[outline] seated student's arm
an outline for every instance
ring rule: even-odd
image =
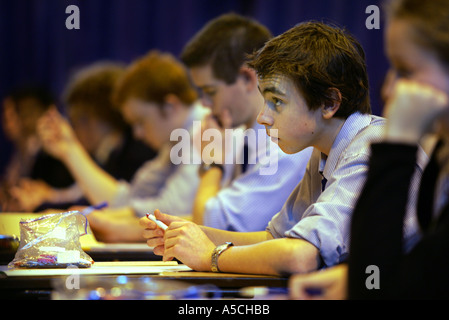
[[[131,184],[124,183],[120,182],[120,189],[115,200],[111,204],[112,207],[130,206],[134,211],[136,216],[141,217],[145,216],[149,212],[153,212],[156,208],[166,212],[175,212],[179,216],[192,215],[191,211],[195,195],[199,181],[198,172],[198,165],[190,164],[175,166],[170,164],[163,166],[158,155],[158,158],[151,161],[138,171]]]
[[[223,172],[220,168],[212,167],[200,177],[200,181],[194,201],[192,212],[192,218],[195,223],[200,224],[204,224],[204,214],[207,201],[217,195],[221,188],[221,183]],[[232,119],[228,111],[224,109],[222,116],[222,123],[220,125],[213,115],[209,115],[204,118],[202,122],[201,132],[201,137],[203,137],[205,131],[209,129],[217,130],[221,132],[221,136],[223,140],[221,146],[225,147],[224,137],[225,139],[224,128],[230,128],[232,124]],[[225,154],[226,150],[223,149],[219,155],[218,150],[214,150],[214,156],[210,156],[208,160],[204,158],[209,156],[207,153],[203,152],[207,144],[202,143],[201,145],[196,146],[200,152],[202,161],[206,161],[215,162],[219,159],[221,159],[221,163],[225,163]],[[196,138],[195,141],[199,141]]]
[[[132,209],[128,207],[122,207],[124,208],[106,209],[92,212],[87,216],[89,224],[97,239],[100,241],[111,243],[123,243],[130,242],[134,243],[139,242],[144,242],[145,240],[142,236],[142,230],[139,224],[139,220],[135,215]]]
[[[276,144],[270,151],[270,156],[265,155],[265,150],[258,155],[259,163],[250,166],[244,174],[233,180],[229,186],[221,190],[207,201],[204,209],[203,222],[199,224],[219,229],[247,232],[265,230],[268,223],[277,212],[279,212],[291,193],[302,179],[304,175],[307,163],[311,156],[312,148],[307,149],[293,155],[283,154]],[[268,172],[271,174],[263,174]]]
[[[221,183],[223,172],[220,168],[214,167],[205,172],[201,178],[195,198],[193,208],[193,222],[200,224],[204,224],[204,214],[206,209],[206,204],[210,199],[215,197],[219,192],[221,188]]]
[[[220,271],[225,272],[247,273],[258,274],[287,275],[297,273],[304,273],[316,270],[319,266],[319,254],[317,248],[305,240],[292,238],[280,238],[245,246],[235,246],[228,249],[219,257],[218,264]]]
[[[12,188],[10,192],[20,203],[22,209],[31,212],[40,206],[45,203],[58,204],[69,203],[73,203],[82,197],[83,195],[79,187],[76,183],[69,187],[61,189],[52,188],[45,182],[41,180],[34,180],[23,178],[19,183],[19,185]]]
[[[216,246],[226,242],[232,242],[236,245],[222,253],[218,260],[218,268],[223,272],[284,275],[293,273],[308,272],[319,267],[319,254],[317,249],[312,245],[304,240],[287,238],[275,239],[266,231],[247,233],[232,232],[199,226],[193,223],[171,216],[162,214],[156,209],[155,216],[170,227],[164,232],[148,219],[142,218],[139,223],[146,228],[144,234],[149,246],[155,247],[154,253],[162,256],[165,261],[175,258],[197,271],[211,271],[211,255]]]
[[[79,185],[84,194],[91,203],[97,203],[103,201],[111,201],[115,195],[118,189],[118,182],[111,176],[97,165],[81,145],[69,124],[55,109],[50,110],[39,120],[37,128],[39,135],[45,149],[48,153],[62,161],[67,167]]]

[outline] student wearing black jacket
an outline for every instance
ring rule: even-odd
[[[293,298],[338,299],[449,299],[449,203],[448,174],[449,113],[448,109],[449,77],[449,0],[437,0],[425,2],[417,0],[398,0],[390,3],[388,10],[388,27],[386,35],[387,53],[397,77],[395,83],[391,84],[392,93],[387,103],[385,113],[389,121],[384,142],[372,145],[372,153],[367,181],[354,212],[351,231],[351,243],[349,259],[346,263],[322,272],[293,277],[290,286]],[[410,252],[402,252],[403,219],[409,199],[408,191],[417,155],[418,144],[426,133],[430,133],[438,139],[422,178],[417,211],[423,237]],[[307,288],[321,289],[320,295],[307,296]],[[371,281],[376,278],[377,283],[374,287]]]

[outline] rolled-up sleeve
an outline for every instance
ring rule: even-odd
[[[119,181],[118,186],[117,192],[113,200],[110,205],[110,207],[114,208],[123,207],[129,205],[130,197],[130,184],[125,181]]]
[[[147,213],[159,209],[164,212],[174,215],[184,215],[191,214],[195,194],[199,184],[198,170],[199,165],[193,164],[172,165],[169,161],[166,154],[162,153],[155,159],[146,163],[143,167],[139,169],[130,184],[120,181],[117,194],[114,200],[111,204],[111,208],[125,207],[123,206],[131,207],[135,212],[137,216],[143,216]]]
[[[189,164],[178,166],[176,171],[167,178],[165,184],[156,195],[143,197],[131,197],[129,204],[138,216],[143,216],[147,213],[158,209],[165,213],[173,215],[190,215],[196,193],[199,184],[198,169],[198,165]]]
[[[368,166],[369,154],[360,154],[358,155],[344,159],[340,165],[334,172],[328,181],[326,189],[321,194],[315,203],[308,207],[304,213],[302,219],[291,229],[286,232],[284,236],[304,239],[311,243],[319,249],[323,261],[326,266],[331,266],[339,263],[346,259],[349,252],[350,224],[354,206],[365,183]]]

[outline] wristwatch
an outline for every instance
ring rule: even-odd
[[[218,259],[221,254],[226,250],[232,246],[233,246],[233,243],[231,242],[227,242],[223,244],[216,247],[212,253],[211,260],[211,271],[214,272],[221,272],[218,267]]]
[[[208,171],[212,168],[214,167],[219,168],[222,172],[223,174],[224,170],[224,166],[221,164],[214,163],[208,164],[202,163],[199,168],[199,170],[198,172],[200,177],[201,177]]]

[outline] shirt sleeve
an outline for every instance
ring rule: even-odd
[[[354,206],[363,187],[367,174],[369,155],[363,154],[351,156],[343,160],[327,182],[326,188],[318,198],[316,202],[308,207],[304,213],[302,219],[290,230],[285,233],[287,237],[301,238],[311,243],[319,249],[321,257],[325,266],[330,266],[335,265],[346,259],[349,252],[350,224]]]
[[[130,201],[134,198],[153,197],[157,195],[159,191],[165,183],[167,178],[171,173],[172,169],[169,163],[165,161],[162,155],[160,155],[153,160],[146,162],[142,167],[138,169],[131,182],[131,183],[121,180],[119,182],[118,189],[114,199],[110,205],[112,208],[116,208],[130,205]]]
[[[165,183],[158,193],[152,196],[138,197],[131,197],[129,204],[138,216],[143,216],[147,213],[158,209],[165,213],[173,215],[187,215],[191,214],[193,203],[199,183],[198,170],[198,165],[188,164],[178,166],[175,171],[166,179]]]
[[[133,208],[137,216],[143,216],[147,213],[159,209],[164,212],[174,215],[184,215],[191,214],[195,194],[199,184],[198,171],[198,165],[194,164],[186,164],[174,165],[170,162],[169,155],[170,148],[166,150],[162,150],[156,159],[148,162],[138,171],[130,184],[120,181],[117,195],[111,207],[118,207],[129,206]]]
[[[304,174],[306,166],[311,154],[312,150],[311,148],[294,155],[279,154],[276,173],[272,174],[261,174],[261,169],[264,165],[259,164],[252,167],[244,174],[235,179],[229,186],[221,190],[216,197],[212,198],[207,201],[204,217],[204,225],[225,230],[245,232],[258,231],[265,230],[269,221],[283,206],[289,195],[301,180]],[[265,167],[265,172],[270,172],[269,168]]]

